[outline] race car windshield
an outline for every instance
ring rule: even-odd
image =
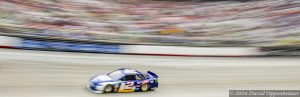
[[[124,75],[119,71],[115,71],[108,74],[108,76],[109,76],[114,80],[118,80]]]

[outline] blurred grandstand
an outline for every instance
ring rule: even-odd
[[[267,46],[290,45],[300,45],[300,0],[253,0],[245,2],[231,1],[193,1],[191,0],[183,2],[165,1],[139,0],[48,0],[0,0],[0,35],[23,37],[30,37],[55,38],[77,40],[111,42],[121,43],[140,44],[178,45],[207,46]]]

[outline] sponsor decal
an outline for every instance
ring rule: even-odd
[[[54,41],[38,40],[30,40],[24,39],[23,41],[22,39],[21,46],[20,44],[19,48],[39,49],[46,50],[50,50],[67,51],[71,51],[88,52],[93,52],[110,53],[119,53],[119,47],[118,45],[108,44],[89,43],[69,42]]]

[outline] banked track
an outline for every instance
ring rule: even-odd
[[[19,50],[0,49],[0,97],[142,97],[140,96],[154,97],[228,97],[228,90],[243,89],[300,89],[300,62],[299,58],[267,58],[263,57],[257,58],[252,57],[246,58],[229,57],[225,58],[219,57],[177,57],[155,56],[127,55],[94,54],[80,53],[51,52],[41,51]],[[94,94],[86,90],[85,86],[91,76],[98,74],[106,73],[121,67],[132,68],[143,71],[150,70],[159,74],[159,78],[160,86],[157,90],[149,92],[128,93]]]

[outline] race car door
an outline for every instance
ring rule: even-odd
[[[137,79],[136,81],[136,75],[127,75],[120,79],[121,81],[120,86],[118,90],[118,92],[134,92],[136,90],[136,86],[134,86],[138,83],[139,83]]]

